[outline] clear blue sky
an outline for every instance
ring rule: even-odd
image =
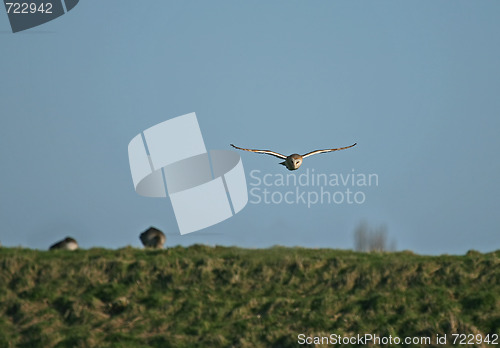
[[[470,249],[490,251],[500,248],[499,180],[500,78],[500,2],[496,1],[238,1],[162,1],[148,3],[84,0],[69,13],[49,23],[12,35],[5,11],[0,14],[0,226],[0,240],[3,245],[46,249],[50,244],[70,234],[85,248],[140,246],[138,234],[153,224],[167,233],[167,245],[200,243],[260,247],[275,245],[338,248],[353,248],[353,231],[362,219],[375,227],[384,223],[398,248],[428,254],[461,254]],[[127,154],[128,142],[139,132],[162,121],[195,111],[208,149],[229,149],[230,143],[245,147],[270,149],[287,154],[359,143],[354,149],[307,158],[297,175],[313,169],[318,173],[377,173],[380,185],[363,189],[367,200],[362,204],[317,204],[308,208],[302,204],[250,204],[233,218],[202,231],[180,237],[170,201],[140,197],[133,189]],[[289,174],[275,157],[241,152],[248,181],[250,171]],[[291,187],[271,189],[285,193]]]

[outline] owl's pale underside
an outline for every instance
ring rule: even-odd
[[[230,145],[235,148],[241,150],[258,153],[266,154],[274,156],[286,160],[279,163],[285,166],[289,170],[296,170],[300,167],[302,163],[304,158],[317,154],[347,149],[353,147],[358,143],[353,143],[355,144],[349,146],[338,148],[331,149],[317,150],[307,153],[303,155],[296,154],[292,154],[288,156],[286,156],[276,152],[268,150],[260,150],[241,148],[231,144]]]

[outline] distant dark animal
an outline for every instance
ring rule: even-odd
[[[154,248],[161,249],[165,243],[166,242],[166,238],[165,234],[161,231],[153,227],[150,227],[149,229],[144,232],[140,235],[140,239],[143,245],[147,248]]]
[[[54,250],[58,249],[67,250],[75,250],[79,248],[78,244],[76,240],[70,237],[66,237],[65,239],[56,243],[51,246],[50,246],[49,250]]]

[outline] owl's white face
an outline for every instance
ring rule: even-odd
[[[286,161],[287,167],[290,170],[296,170],[301,166],[302,162],[302,156],[297,154],[293,154],[289,156]]]

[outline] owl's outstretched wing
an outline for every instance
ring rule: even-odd
[[[286,159],[287,157],[287,156],[268,150],[263,150],[247,149],[238,147],[232,144],[229,144],[234,148],[246,151],[258,153],[268,154],[282,159]]]
[[[358,143],[353,143],[355,144],[345,147],[344,147],[332,149],[316,150],[308,153],[302,156],[304,158],[317,154],[328,152],[331,152],[346,149],[350,148],[356,145]]]

